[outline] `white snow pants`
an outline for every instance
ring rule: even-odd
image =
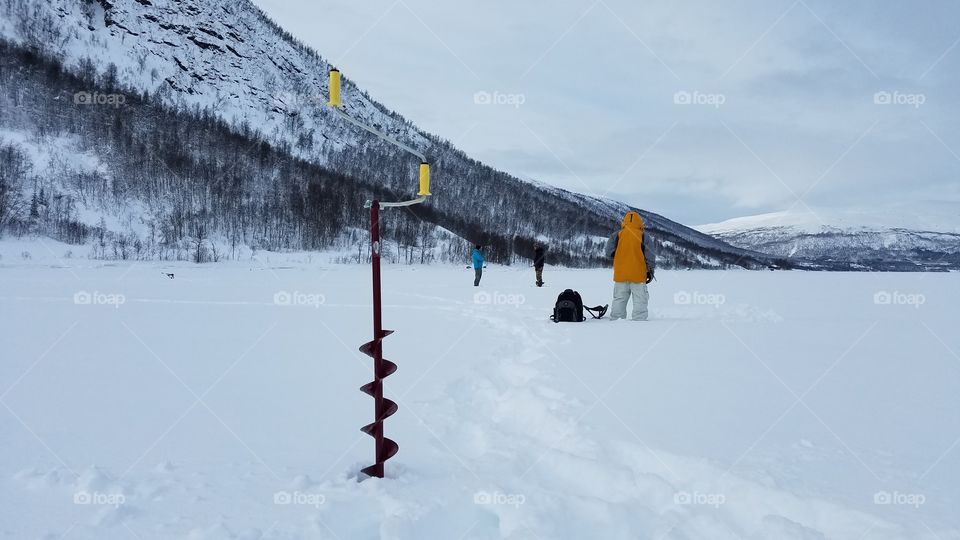
[[[637,282],[615,282],[613,300],[610,315],[611,320],[614,320],[626,318],[627,301],[633,296],[633,301],[632,320],[647,320],[648,316],[648,304],[649,296],[646,284]]]

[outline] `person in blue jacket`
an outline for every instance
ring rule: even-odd
[[[475,271],[475,275],[474,286],[479,286],[482,275],[482,271],[485,261],[485,260],[481,252],[481,245],[477,244],[472,253],[472,257],[473,267]]]

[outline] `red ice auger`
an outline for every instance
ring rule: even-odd
[[[360,351],[373,358],[374,380],[362,386],[361,390],[374,398],[374,421],[360,429],[375,439],[376,463],[361,470],[368,476],[382,478],[384,474],[384,462],[398,452],[398,443],[385,437],[383,430],[383,421],[398,410],[399,405],[383,396],[383,379],[395,372],[397,368],[396,364],[384,358],[382,352],[382,340],[394,331],[382,329],[380,262],[379,214],[380,202],[376,199],[370,203],[371,215],[371,254],[373,301],[373,327],[374,339],[361,346]]]
[[[378,200],[367,201],[366,206],[370,208],[371,224],[371,256],[373,303],[373,339],[360,347],[360,351],[373,358],[374,380],[362,386],[361,390],[374,398],[374,421],[360,429],[375,439],[375,463],[361,470],[370,477],[384,478],[384,463],[398,452],[398,443],[384,436],[383,421],[397,412],[398,406],[395,402],[383,396],[383,380],[397,370],[397,365],[383,357],[382,340],[394,332],[382,328],[381,282],[380,271],[380,208],[408,206],[424,202],[431,194],[429,189],[430,179],[429,165],[423,154],[378,130],[371,127],[350,116],[342,109],[341,96],[340,73],[335,69],[330,71],[329,86],[329,104],[343,119],[420,158],[419,175],[419,191],[416,198],[407,201],[383,203]]]

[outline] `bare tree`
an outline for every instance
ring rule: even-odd
[[[18,216],[21,210],[20,191],[32,167],[27,157],[19,147],[13,144],[2,144],[0,148],[0,234],[2,234],[7,225]]]
[[[191,241],[194,247],[193,250],[193,261],[198,264],[201,263],[206,262],[205,251],[205,244],[207,237],[207,230],[206,225],[198,221],[194,226],[194,233]]]

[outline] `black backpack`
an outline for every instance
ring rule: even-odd
[[[603,317],[607,310],[608,306],[584,307],[580,293],[571,289],[566,289],[558,296],[551,319],[555,322],[581,322],[585,320],[584,313],[585,308],[590,313],[593,318],[599,319]]]

